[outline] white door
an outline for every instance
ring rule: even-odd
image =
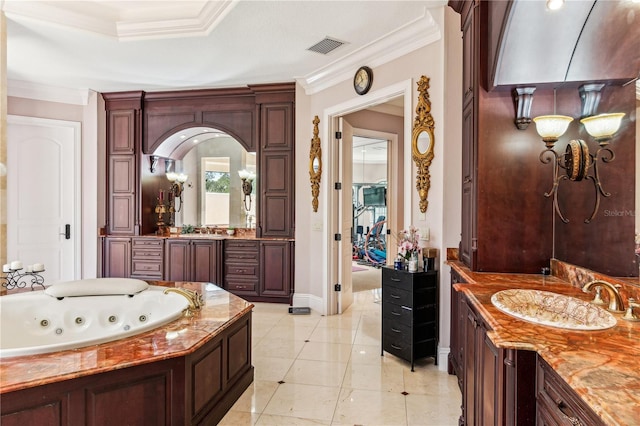
[[[7,170],[7,261],[20,260],[24,266],[42,262],[46,269],[42,274],[47,286],[55,283],[79,278],[80,262],[78,251],[80,244],[79,194],[80,123],[18,116],[7,116]]]
[[[341,289],[338,295],[338,313],[342,313],[353,303],[352,280],[352,272],[353,244],[352,240],[353,230],[353,204],[352,187],[353,147],[353,127],[345,120],[339,117],[339,130],[342,134],[342,138],[339,142],[340,151],[339,160],[339,176],[342,187],[338,209],[338,214],[340,227],[341,239],[338,252],[339,263],[339,273]]]

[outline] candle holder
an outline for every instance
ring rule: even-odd
[[[43,290],[45,289],[44,282],[44,277],[38,273],[44,272],[44,269],[40,271],[33,271],[21,273],[23,268],[18,269],[10,269],[5,276],[0,278],[4,280],[1,285],[8,290],[12,290],[16,288],[25,288],[30,282],[31,290],[35,291],[34,286],[41,286]]]
[[[157,198],[157,204],[155,208],[155,212],[158,216],[158,219],[156,225],[160,228],[161,228],[165,225],[164,220],[164,216],[167,210],[161,198]]]

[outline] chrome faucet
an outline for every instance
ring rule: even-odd
[[[608,282],[601,280],[594,280],[586,284],[582,288],[583,292],[589,292],[594,286],[602,288],[606,290],[609,296],[609,303],[608,310],[612,312],[625,312],[623,302],[618,290],[619,285],[618,287]]]
[[[183,311],[185,316],[189,317],[193,316],[195,312],[201,310],[202,306],[204,305],[204,301],[201,295],[195,291],[183,288],[168,288],[162,293],[166,294],[171,293],[176,293],[181,295],[186,298],[190,305]]]

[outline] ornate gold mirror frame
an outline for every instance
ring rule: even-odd
[[[420,199],[419,206],[422,213],[426,212],[428,204],[427,198],[430,185],[430,179],[429,168],[434,156],[434,121],[431,112],[431,104],[428,91],[429,87],[429,78],[423,75],[417,84],[419,94],[412,134],[412,158],[415,163],[417,168],[416,183],[416,187]]]
[[[311,140],[311,145],[309,159],[309,172],[312,191],[312,203],[313,211],[317,213],[318,205],[318,198],[320,190],[320,184],[322,171],[321,148],[321,142],[318,136],[319,131],[318,129],[318,125],[320,121],[317,114],[312,122],[314,124],[313,131],[313,137]]]

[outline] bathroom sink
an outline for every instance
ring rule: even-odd
[[[507,314],[532,323],[559,328],[575,330],[601,330],[613,327],[617,322],[614,316],[607,311],[586,301],[572,297],[551,292],[523,289],[511,289],[497,292],[492,296],[491,301],[496,308]]]

